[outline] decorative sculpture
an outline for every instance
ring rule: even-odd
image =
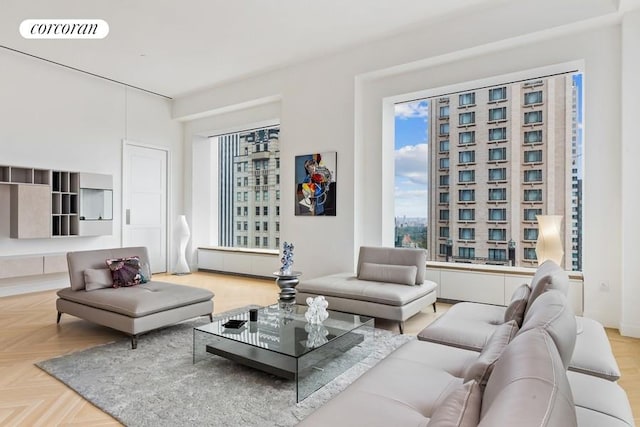
[[[305,330],[308,334],[306,342],[306,348],[316,348],[322,346],[328,342],[328,337],[329,331],[321,324],[313,324],[309,323],[305,325]]]
[[[176,237],[178,241],[178,257],[174,272],[175,275],[183,275],[191,273],[186,258],[186,252],[187,246],[190,236],[190,230],[185,215],[180,215],[180,216],[176,225]]]
[[[306,298],[306,302],[309,307],[305,313],[305,317],[307,321],[311,324],[320,324],[327,319],[329,315],[327,311],[328,303],[324,296],[318,296],[314,298],[310,297]]]
[[[291,270],[293,265],[293,253],[294,245],[285,241],[283,245],[283,255],[281,259],[282,265],[280,269],[280,274],[284,276],[291,274]]]

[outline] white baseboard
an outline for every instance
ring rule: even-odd
[[[620,331],[621,335],[629,337],[638,338],[640,338],[640,325],[636,324],[622,323],[620,326]]]

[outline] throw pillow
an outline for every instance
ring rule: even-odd
[[[494,332],[485,345],[478,358],[466,368],[464,378],[465,383],[472,380],[476,381],[483,391],[492,372],[495,363],[499,358],[506,347],[519,330],[515,320],[512,320],[499,326]]]
[[[381,282],[395,283],[409,285],[415,285],[416,281],[417,269],[415,265],[408,266],[370,263],[364,262],[361,266],[360,274],[358,278],[362,280],[367,280]]]
[[[437,406],[428,423],[428,427],[475,427],[479,424],[482,394],[478,385],[474,380],[460,386],[453,391]]]
[[[113,281],[110,269],[102,268],[104,269],[88,269],[84,270],[85,291],[91,291],[106,288],[113,287]]]
[[[140,266],[141,284],[144,283],[148,283],[151,279],[152,275],[149,263],[141,263]]]
[[[512,295],[511,301],[505,312],[504,319],[504,323],[515,320],[519,327],[521,327],[529,298],[532,289],[526,284],[523,284],[517,288]]]
[[[114,288],[135,286],[141,283],[140,266],[140,262],[139,257],[133,255],[133,257],[109,259],[106,260],[107,265],[110,269],[113,281],[113,286]]]

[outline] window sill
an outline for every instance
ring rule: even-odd
[[[488,273],[517,274],[533,275],[536,271],[537,267],[523,267],[476,264],[462,263],[456,263],[437,261],[427,261],[426,266],[430,268],[445,270],[453,270]],[[571,279],[583,280],[583,273],[578,271],[566,271]],[[523,262],[532,263],[536,263],[536,260],[523,260]]]
[[[197,249],[225,252],[235,252],[251,254],[269,255],[273,255],[278,256],[279,254],[279,250],[262,249],[252,248],[253,249],[245,248],[222,247],[218,246],[201,246]]]

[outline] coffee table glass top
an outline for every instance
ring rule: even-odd
[[[308,324],[304,315],[308,307],[301,305],[293,305],[290,311],[282,310],[276,304],[258,309],[258,322],[249,322],[249,312],[245,312],[221,318],[209,324],[195,328],[200,332],[221,336],[225,338],[294,357],[300,357],[310,352],[315,348],[373,321],[371,317],[328,310],[329,316],[321,325]],[[223,327],[226,322],[231,319],[246,320],[245,324],[237,329]]]
[[[321,324],[309,324],[304,316],[308,306],[288,305],[283,309],[276,305],[260,308],[258,312],[258,320],[250,322],[248,311],[228,316],[223,316],[209,324],[194,328],[193,357],[194,364],[212,354],[291,380],[295,380],[297,402],[302,400],[350,368],[371,353],[374,339],[374,319],[370,317],[328,310],[329,317]],[[245,321],[239,328],[230,328],[223,325],[231,320],[234,323]]]

